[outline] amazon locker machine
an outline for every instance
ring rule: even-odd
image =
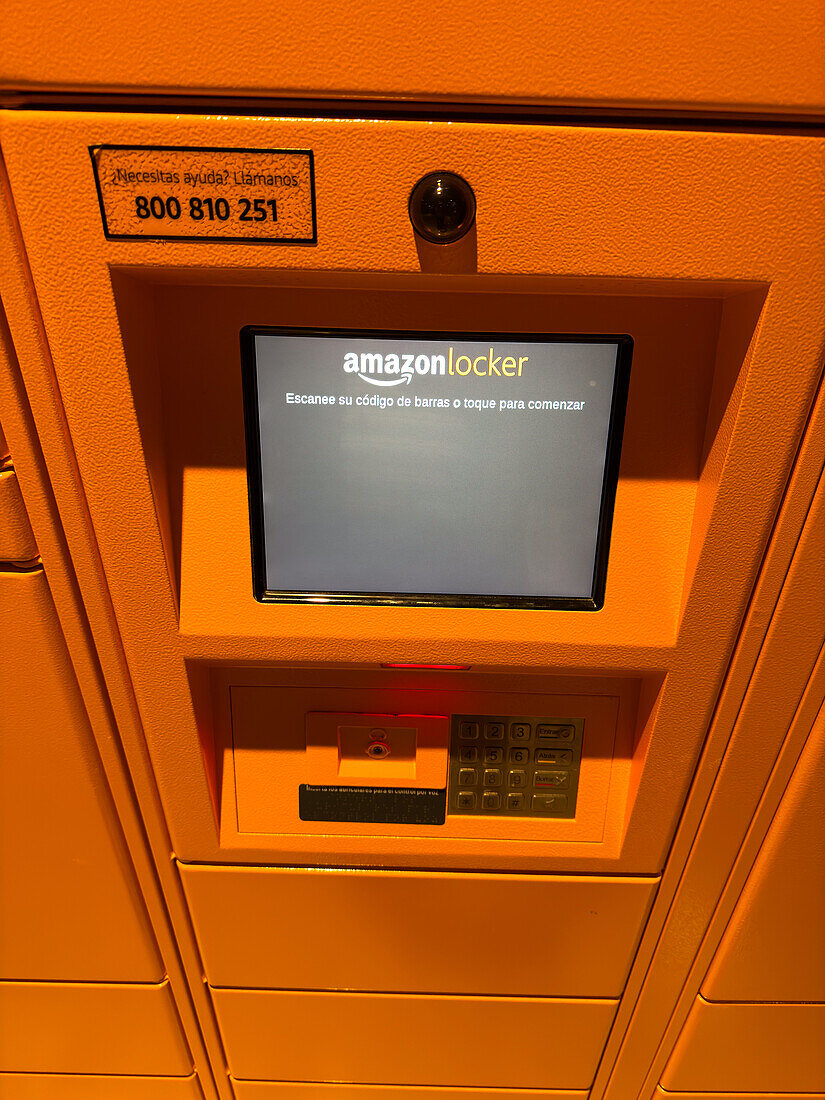
[[[527,125],[32,112],[3,114],[0,137],[65,417],[64,434],[42,431],[45,460],[55,468],[68,439],[89,511],[82,519],[63,501],[63,523],[77,559],[87,522],[123,649],[121,676],[131,685],[233,1076],[242,1082],[304,1081],[563,1090],[581,1096],[592,1082],[669,848],[818,381],[823,317],[818,155],[813,142],[760,135]],[[508,1033],[515,1013],[526,1041],[563,1027],[570,1043],[552,1067],[505,1042],[469,1064],[448,1051],[417,1061],[411,1036],[452,1032],[472,1017],[474,1035]],[[516,914],[530,943],[559,928],[565,948],[550,944],[547,970],[509,948],[500,967],[479,967],[486,933],[480,912],[502,928]],[[417,183],[434,175],[464,196],[417,207],[410,201]],[[359,1036],[378,1016],[391,1022],[384,1052],[355,1057]],[[431,913],[462,931],[464,951],[423,936]],[[320,1056],[307,1036],[320,1018],[337,1037]],[[275,1048],[266,1040],[287,1021],[306,1041]],[[338,920],[337,942],[320,947],[329,912]],[[88,565],[78,571],[88,606],[93,599]],[[274,944],[268,929],[277,914],[285,935]],[[45,199],[52,212],[48,234],[38,219]]]

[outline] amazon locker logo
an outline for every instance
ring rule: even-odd
[[[456,355],[454,347],[450,346],[446,354],[361,352],[350,351],[345,353],[342,366],[345,373],[358,375],[362,381],[374,386],[386,387],[409,384],[414,375],[430,377],[449,376],[489,378],[521,378],[529,356],[514,357],[505,354],[495,355],[495,349],[491,346],[486,353],[474,357],[464,354]]]

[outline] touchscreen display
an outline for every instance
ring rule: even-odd
[[[602,605],[632,342],[629,337],[374,332],[247,328],[241,332],[255,591],[257,599],[596,609]]]

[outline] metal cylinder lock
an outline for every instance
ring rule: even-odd
[[[429,173],[415,185],[409,199],[409,214],[414,230],[429,243],[448,244],[458,241],[470,230],[475,219],[476,202],[473,190],[463,178],[452,172],[443,171]]]

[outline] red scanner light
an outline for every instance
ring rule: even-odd
[[[468,670],[471,666],[463,664],[445,663],[424,663],[402,662],[393,662],[391,663],[382,663],[381,668],[404,669],[439,670]]]

